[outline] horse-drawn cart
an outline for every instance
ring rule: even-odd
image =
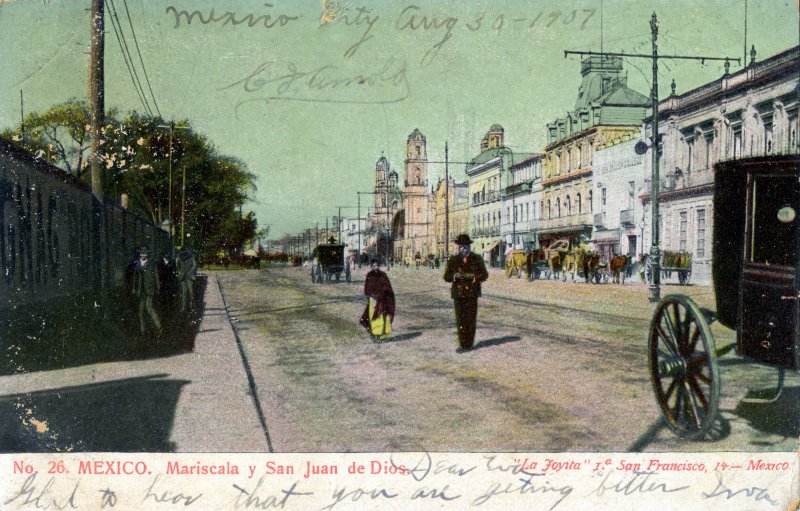
[[[671,278],[674,272],[677,276],[679,285],[688,285],[692,271],[692,260],[691,253],[684,251],[674,251],[664,250],[661,255],[660,268],[662,280]],[[642,261],[644,274],[648,283],[652,283],[652,268],[649,257],[646,254]]]
[[[311,274],[312,282],[321,283],[331,281],[333,277],[338,282],[344,272],[347,283],[351,281],[351,258],[347,257],[346,245],[333,243],[333,239],[327,244],[321,244],[316,247],[314,251],[314,262],[311,267]]]
[[[509,251],[506,255],[505,270],[505,274],[509,279],[512,275],[516,275],[520,279],[524,272],[527,276],[529,272],[528,265],[528,255],[522,250]]]
[[[720,389],[718,357],[735,348],[738,354],[754,362],[778,368],[777,388],[773,395],[749,402],[772,402],[778,398],[783,387],[785,369],[798,370],[800,365],[800,259],[798,247],[800,243],[800,158],[786,156],[753,158],[719,163],[715,169],[713,256],[713,275],[717,312],[702,309],[691,299],[683,295],[667,295],[657,306],[650,326],[648,339],[649,365],[653,389],[662,414],[671,429],[682,437],[702,437],[710,431],[717,417]],[[709,324],[716,321],[736,331],[736,343],[717,349]]]

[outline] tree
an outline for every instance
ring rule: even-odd
[[[162,119],[132,113],[123,118],[114,110],[106,114],[106,125],[102,128],[101,159],[105,167],[104,191],[113,198],[128,194],[128,208],[145,216],[158,225],[167,220],[174,227],[173,234],[179,236],[183,209],[185,218],[186,244],[203,255],[212,255],[221,249],[229,250],[238,247],[255,236],[257,225],[254,214],[243,216],[239,213],[251,190],[255,190],[255,176],[248,171],[244,163],[236,158],[219,154],[204,136],[192,130],[187,119],[175,124],[190,127],[174,131],[170,148],[169,131],[161,127],[165,124]],[[83,182],[89,180],[86,153],[89,147],[88,110],[84,102],[71,100],[40,113],[28,114],[19,129],[3,131],[0,136],[67,171]],[[172,159],[172,179],[169,178],[170,155]],[[184,171],[186,190],[182,192]]]

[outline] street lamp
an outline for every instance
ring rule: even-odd
[[[176,126],[174,122],[171,122],[167,125],[159,125],[156,127],[170,130],[169,131],[169,138],[168,187],[168,217],[170,233],[171,244],[174,249],[172,209],[172,174],[173,152],[173,134],[175,129],[190,129],[190,126]],[[183,247],[183,218],[184,212],[182,207],[181,243]],[[185,163],[183,169],[183,188],[185,191]],[[185,206],[185,196],[182,196],[182,202]]]

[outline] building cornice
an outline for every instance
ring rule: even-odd
[[[469,168],[465,171],[467,175],[471,177],[478,174],[490,169],[493,167],[501,167],[502,158],[501,156],[497,156],[487,161]]]
[[[585,167],[574,172],[563,174],[543,180],[541,184],[545,187],[552,186],[565,183],[574,180],[589,176],[592,174],[592,167]]]
[[[800,46],[796,46],[763,61],[754,63],[737,73],[730,74],[679,95],[672,95],[659,103],[659,116],[677,114],[695,109],[701,105],[709,104],[761,84],[775,81],[777,77],[783,75],[789,78],[797,79],[800,68]],[[652,111],[643,121],[648,122],[652,119]]]
[[[662,203],[666,201],[672,201],[681,199],[713,194],[713,183],[708,183],[700,185],[658,193],[659,203]],[[643,205],[649,203],[651,195],[650,193],[645,193],[640,195],[640,199]]]

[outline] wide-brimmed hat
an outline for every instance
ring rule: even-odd
[[[470,238],[467,234],[461,234],[453,241],[457,245],[470,245],[472,244],[472,240]]]

